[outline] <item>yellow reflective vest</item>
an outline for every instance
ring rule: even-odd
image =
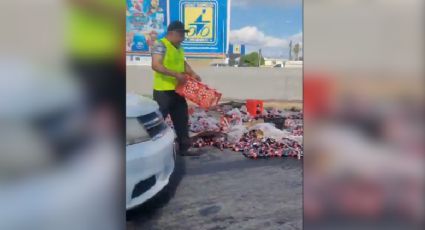
[[[175,72],[182,73],[185,71],[185,64],[184,51],[182,47],[176,48],[170,41],[163,37],[160,41],[162,41],[166,48],[166,51],[163,59],[163,63],[164,67],[170,70]],[[175,90],[177,85],[177,81],[175,77],[169,76],[159,73],[155,71],[154,74],[154,82],[153,86],[154,90],[160,91]]]

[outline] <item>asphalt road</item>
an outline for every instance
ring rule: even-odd
[[[172,178],[170,185],[158,196],[146,204],[133,211],[128,213],[127,229],[131,230],[140,229],[158,230],[162,229],[185,230],[205,230],[238,229],[266,230],[283,229],[287,230],[296,229],[302,229],[302,160],[286,158],[281,158],[254,160],[247,159],[239,153],[228,151],[223,151],[213,148],[206,148],[199,151],[203,153],[200,157],[179,157],[175,173]]]

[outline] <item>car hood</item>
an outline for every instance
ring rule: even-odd
[[[152,113],[158,110],[159,108],[158,104],[153,100],[135,93],[128,93],[126,96],[126,117],[137,117],[151,113]]]

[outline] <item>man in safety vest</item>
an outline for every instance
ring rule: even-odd
[[[186,78],[186,74],[198,80],[201,80],[198,74],[196,74],[185,60],[184,51],[181,45],[185,38],[185,34],[189,30],[185,30],[183,22],[177,21],[172,21],[168,27],[166,36],[159,40],[157,40],[152,48],[152,68],[154,71],[153,98],[159,104],[160,110],[165,119],[170,114],[176,132],[180,150],[180,155],[197,155],[197,153],[189,151],[191,145],[189,137],[188,117],[188,106],[185,98],[179,95],[175,92],[176,86],[185,82]]]

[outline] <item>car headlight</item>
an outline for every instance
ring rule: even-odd
[[[146,141],[150,140],[151,138],[150,136],[144,127],[137,119],[138,118],[127,118],[126,121],[126,144],[129,145],[135,144]]]

